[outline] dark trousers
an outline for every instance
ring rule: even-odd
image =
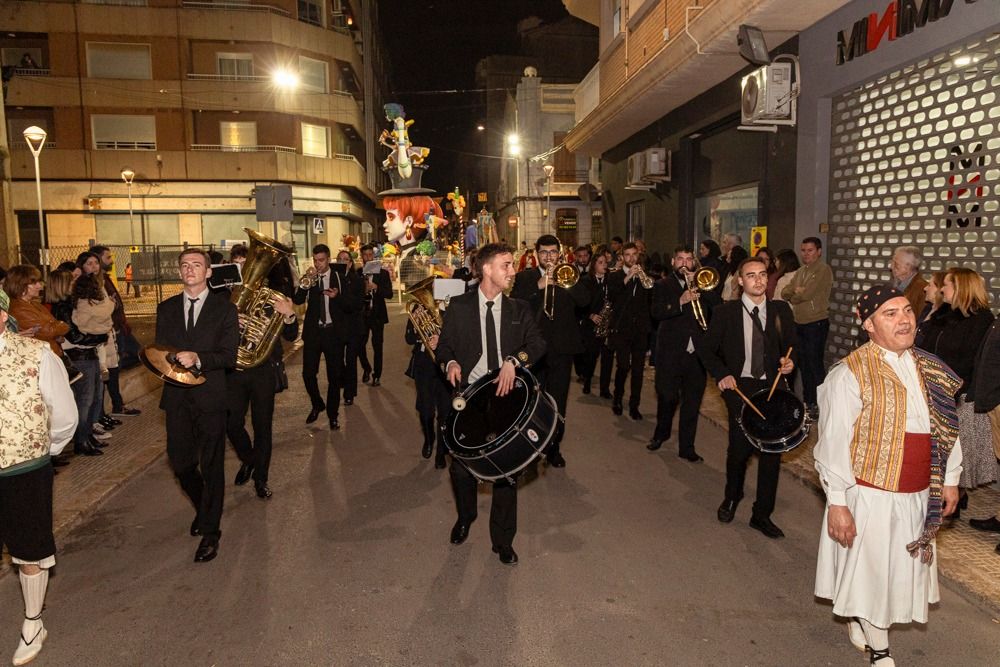
[[[275,399],[275,374],[271,361],[267,360],[259,366],[247,370],[230,372],[227,376],[227,435],[242,463],[253,466],[253,480],[259,485],[267,482],[272,449],[272,428]],[[245,419],[249,407],[253,431],[252,441],[245,427]]]
[[[412,371],[416,389],[416,408],[423,428],[433,428],[436,420],[437,457],[442,459],[446,453],[443,443],[442,427],[451,407],[451,392],[450,387],[437,367],[425,352],[420,352],[415,354],[412,364]]]
[[[555,434],[545,451],[549,455],[559,453],[561,440],[564,432],[567,401],[574,356],[570,354],[560,353],[549,350],[543,358],[540,364],[532,368],[543,390],[552,396],[563,419],[557,427]]]
[[[101,380],[100,363],[96,357],[92,359],[77,359],[72,362],[84,376],[71,386],[75,399],[78,412],[78,423],[73,440],[75,445],[83,445],[88,442],[93,432],[92,425],[96,421],[94,418],[96,401],[100,395]]]
[[[365,329],[361,343],[360,352],[360,363],[364,372],[372,374],[374,378],[381,378],[383,367],[383,355],[384,323],[381,322],[371,321],[366,323]],[[367,354],[367,344],[370,336],[373,355],[372,363],[370,365]]]
[[[363,348],[363,333],[359,331],[351,334],[346,344],[342,363],[344,364],[343,379],[343,395],[344,399],[352,399],[357,396],[358,374],[358,360]]]
[[[678,425],[678,443],[680,455],[693,454],[695,450],[695,440],[700,408],[706,385],[706,373],[697,355],[693,353],[682,352],[664,359],[660,359],[656,367],[655,382],[657,397],[657,420],[653,440],[664,441],[670,438],[674,413],[680,404],[680,415]]]
[[[493,483],[490,519],[490,533],[492,544],[497,547],[508,547],[512,545],[517,529],[517,485],[502,479]],[[455,497],[458,519],[464,523],[469,524],[477,518],[477,479],[460,464],[453,459],[450,466],[450,476]]]
[[[111,412],[120,412],[124,407],[124,401],[120,389],[120,367],[108,368],[108,379],[105,383],[106,388],[111,400],[112,406]]]
[[[640,403],[643,378],[643,371],[648,342],[646,335],[633,334],[631,339],[616,342],[615,353],[617,367],[615,375],[614,401],[622,402],[626,377],[631,370],[631,380],[629,404],[629,409],[638,409]]]
[[[167,454],[171,467],[183,490],[195,507],[197,514],[196,523],[203,536],[218,538],[221,534],[220,526],[225,486],[224,473],[224,462],[226,415],[224,411],[204,412],[191,402],[186,401],[175,407],[166,410]]]
[[[742,499],[746,471],[749,460],[755,452],[759,453],[756,501],[753,507],[753,516],[762,519],[769,518],[774,509],[780,470],[781,455],[774,453],[761,453],[749,443],[737,421],[744,403],[734,391],[724,391],[723,396],[727,406],[729,418],[729,436],[726,465],[726,481],[725,500],[738,501]],[[768,382],[746,378],[738,378],[738,385],[741,391],[749,397],[759,390],[770,387]]]
[[[329,419],[336,419],[339,411],[340,393],[343,380],[345,356],[347,343],[330,332],[321,329],[317,338],[304,343],[302,377],[313,408],[318,411],[324,409],[324,402],[319,390],[317,377],[321,356],[325,357],[328,386],[325,408]]]
[[[826,374],[824,364],[824,350],[829,330],[829,320],[825,319],[815,322],[796,326],[799,349],[799,367],[802,373],[803,393],[803,401],[809,406],[817,405],[817,387],[824,382]]]
[[[611,380],[611,372],[615,352],[602,341],[591,335],[585,337],[585,344],[586,348],[584,352],[574,357],[574,366],[580,361],[580,366],[577,366],[577,373],[583,377],[585,384],[589,385],[592,381],[599,359],[600,361],[600,391],[609,392]]]

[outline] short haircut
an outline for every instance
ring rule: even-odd
[[[638,249],[637,245],[633,242],[628,242],[630,243],[625,243],[622,248],[623,252],[630,249],[634,249],[638,250]]]
[[[312,249],[312,255],[321,254],[331,255],[330,248],[325,244],[316,244]]]
[[[817,237],[807,237],[802,240],[803,244],[807,243],[811,243],[818,249],[822,249],[822,241]]]
[[[723,238],[729,238],[735,241],[735,245],[742,246],[743,242],[742,236],[734,232],[730,232],[723,235]]]
[[[761,259],[757,257],[745,257],[738,265],[736,271],[737,275],[742,275],[742,271],[744,267],[749,264],[754,263],[762,265],[766,271],[767,266],[765,262]]]
[[[32,284],[41,278],[41,273],[36,267],[28,265],[16,265],[9,268],[4,283],[4,291],[13,299],[21,297],[26,293],[28,286]]]
[[[574,253],[576,252],[585,251],[591,254],[592,254],[592,252],[590,246],[586,245],[581,245],[577,247],[576,247],[574,251]]]
[[[190,247],[183,250],[178,257],[178,267],[182,262],[184,257],[192,254],[196,254],[201,256],[207,267],[209,267],[212,263],[211,257],[207,251],[198,247]]]
[[[616,236],[611,239],[612,242],[615,242],[621,244],[623,243],[623,239],[619,236]]]
[[[919,248],[911,245],[897,247],[893,254],[902,253],[910,256],[911,260],[908,265],[915,269],[920,269],[922,262],[922,254]]]
[[[360,248],[360,252],[374,251],[374,245],[372,244],[365,244]]]
[[[230,253],[230,259],[232,260],[238,257],[242,257],[246,258],[248,255],[248,249],[246,245],[242,244],[236,244],[231,248]]]
[[[101,245],[95,245],[90,248],[90,251],[99,257],[105,252],[110,250],[109,246]]]
[[[675,247],[673,251],[673,256],[676,257],[679,253],[683,253],[694,254],[693,250],[691,246],[682,244]]]
[[[504,243],[489,243],[479,248],[476,258],[476,262],[477,266],[481,267],[490,262],[495,256],[503,254],[513,254],[513,249]]]
[[[561,248],[560,241],[554,235],[548,234],[540,235],[535,243],[535,247],[536,251],[540,249],[541,246],[550,246],[555,245],[557,249]]]

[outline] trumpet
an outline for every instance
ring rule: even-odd
[[[549,298],[549,289],[550,283],[568,290],[578,282],[580,275],[579,269],[574,265],[570,263],[550,264],[546,270],[546,278],[543,302],[543,312],[550,320],[554,319],[554,315],[555,297]]]
[[[644,270],[640,264],[635,264],[632,271],[644,289],[650,289],[654,286],[654,281]]]
[[[692,273],[689,270],[684,272],[685,280],[689,289],[701,291],[712,290],[719,284],[720,278],[719,274],[714,268],[708,267],[703,267]],[[692,313],[696,321],[703,330],[707,331],[708,327],[708,322],[698,297],[691,301]]]
[[[318,279],[318,275],[314,267],[310,266],[300,278],[299,283],[299,288],[308,290],[312,288],[316,283]]]

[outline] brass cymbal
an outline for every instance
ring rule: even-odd
[[[154,344],[147,346],[141,350],[139,355],[141,360],[148,370],[165,382],[171,384],[184,387],[201,385],[206,382],[207,378],[195,369],[187,369],[178,363],[175,356],[179,350]]]

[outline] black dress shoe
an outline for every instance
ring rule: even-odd
[[[602,391],[599,393],[599,397],[603,399],[613,399],[613,397],[611,393],[606,391]]]
[[[271,498],[273,494],[269,487],[266,483],[259,483],[255,485],[256,495],[260,498],[265,500]]]
[[[100,423],[105,424],[105,423],[113,427],[119,426],[123,424],[122,421],[109,415],[105,415],[100,421]]]
[[[752,517],[749,522],[750,527],[762,533],[769,538],[774,539],[779,539],[785,537],[784,532],[768,518],[760,519],[756,517]]]
[[[199,518],[197,516],[192,522],[190,528],[190,536],[200,536],[201,532],[199,526],[198,527],[199,522]]]
[[[614,401],[612,405],[612,410],[615,415],[620,416],[623,414],[623,407],[620,401]]]
[[[309,413],[306,420],[306,424],[310,424],[316,421],[319,415],[325,408],[325,407],[316,408],[314,407]]]
[[[435,461],[434,466],[437,469],[442,469],[446,468],[446,461],[444,455],[435,457]]]
[[[507,546],[499,547],[495,545],[493,547],[493,552],[499,554],[499,559],[503,564],[510,565],[515,565],[518,561],[518,556],[511,546]]]
[[[115,427],[115,425],[107,421],[108,418],[105,417],[98,420],[98,424],[100,424],[103,429],[108,432],[113,431]]]
[[[678,457],[686,460],[690,462],[695,463],[701,462],[705,459],[699,455],[695,452],[691,452],[683,453],[679,453]]]
[[[99,450],[103,449],[107,447],[107,443],[92,436],[91,435],[88,441],[91,446]]]
[[[336,418],[332,418],[329,422],[330,426],[330,430],[339,430],[340,428],[339,422]]]
[[[371,373],[369,370],[365,370],[363,373],[362,379],[362,383],[366,384],[370,382],[371,377]]]
[[[451,543],[455,545],[459,545],[466,541],[469,533],[470,525],[459,520],[454,526],[451,532],[450,539]]]
[[[194,562],[207,562],[212,560],[217,556],[219,543],[217,538],[203,537],[196,551],[194,558]]]
[[[343,402],[345,406],[351,406],[355,403],[353,397],[351,398],[345,398]]]
[[[587,395],[591,394],[591,385],[590,383],[585,381],[583,385],[582,392],[583,394]]]
[[[428,459],[432,456],[434,447],[434,440],[432,436],[425,438],[421,453],[423,459]]]
[[[718,509],[717,514],[718,520],[724,523],[728,523],[732,521],[739,503],[739,501],[724,500]]]
[[[50,458],[51,462],[54,467],[61,467],[69,465],[69,461],[65,458],[61,456],[57,456]]]
[[[1000,533],[1000,520],[995,516],[986,519],[970,519],[969,523],[971,527],[977,530],[985,532],[995,532]]]
[[[78,455],[91,456],[96,456],[103,455],[103,451],[96,447],[88,440],[88,441],[82,444],[78,444],[74,446],[74,453]]]
[[[629,408],[629,418],[633,421],[642,421],[644,416],[639,412],[637,408]]]
[[[552,467],[559,468],[564,468],[566,464],[564,457],[562,456],[560,452],[557,451],[547,455],[546,462]]]
[[[242,463],[234,479],[234,484],[240,486],[244,485],[251,477],[254,467],[252,464]]]
[[[656,439],[652,439],[646,446],[647,450],[651,451],[655,451],[660,449],[662,445],[663,441]]]
[[[376,376],[372,378],[371,385],[372,387],[376,387],[380,386],[380,377]]]

